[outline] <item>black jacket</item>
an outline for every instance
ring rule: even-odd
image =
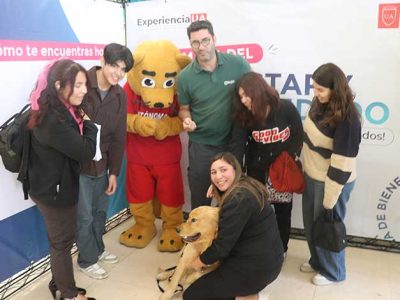
[[[221,208],[218,226],[218,234],[217,238],[207,250],[199,256],[201,261],[206,264],[210,264],[219,261],[237,271],[248,277],[255,278],[267,278],[281,268],[283,260],[283,248],[278,229],[275,215],[270,204],[266,203],[262,211],[254,195],[245,189],[240,189],[236,188],[223,204]]]
[[[83,130],[83,135],[80,135],[78,125],[67,110],[63,109],[60,116],[50,112],[45,115],[41,124],[36,127],[32,130],[31,147],[30,151],[28,172],[29,188],[29,195],[36,201],[52,206],[64,206],[76,204],[78,200],[79,184],[80,162],[90,160],[95,156],[97,127],[90,121],[84,121]]]

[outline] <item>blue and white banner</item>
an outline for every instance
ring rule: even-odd
[[[38,0],[34,1],[26,0],[2,0],[0,4],[0,89],[2,93],[0,100],[0,125],[26,104],[30,93],[34,86],[37,77],[44,64],[56,57],[67,57],[75,60],[89,68],[99,62],[105,44],[112,42],[125,43],[123,10],[121,5],[107,1],[77,0]],[[47,237],[43,221],[36,207],[32,201],[24,201],[21,184],[16,180],[16,175],[6,171],[0,162],[0,282],[47,255],[48,251]]]
[[[400,115],[400,106],[396,105],[400,98],[400,53],[399,24],[400,2],[351,0],[346,2],[335,0],[328,2],[305,0],[300,2],[293,0],[249,1],[231,0],[154,0],[127,4],[126,23],[121,5],[105,0],[18,0],[1,0],[0,5],[0,86],[2,93],[0,100],[0,124],[17,111],[26,103],[41,68],[54,57],[67,56],[78,61],[88,68],[98,63],[102,48],[108,42],[118,42],[124,44],[126,25],[128,45],[132,51],[142,41],[152,39],[169,39],[187,54],[192,55],[185,30],[193,20],[209,19],[213,23],[219,50],[242,55],[250,62],[254,70],[263,74],[268,82],[278,90],[282,98],[291,99],[303,117],[307,114],[312,95],[310,74],[322,63],[334,62],[347,73],[363,118],[363,139],[358,160],[358,179],[348,207],[346,222],[349,234],[388,240],[400,240],[400,162],[397,158],[399,147],[400,126],[395,117]],[[36,208],[31,201],[24,201],[21,186],[15,175],[6,171],[0,164],[0,281],[11,276],[47,254],[47,240],[43,222]],[[122,173],[118,193],[111,202],[115,212],[126,204]],[[293,227],[302,228],[301,207],[301,197],[296,197],[293,214]],[[188,157],[184,155],[182,162],[185,171]],[[183,135],[184,148],[188,138]],[[190,192],[186,189],[187,200]]]
[[[186,29],[193,20],[208,19],[213,23],[218,50],[242,55],[250,62],[254,70],[263,74],[268,82],[277,89],[282,98],[290,99],[297,107],[304,120],[313,96],[311,84],[311,74],[322,63],[333,62],[342,68],[350,80],[350,84],[356,95],[356,101],[363,118],[363,138],[358,159],[357,182],[349,203],[346,221],[348,234],[390,240],[400,240],[400,162],[398,158],[400,147],[400,126],[397,118],[400,114],[400,107],[397,103],[400,99],[400,51],[399,26],[400,4],[398,0],[391,1],[333,0],[328,2],[308,0],[301,1],[291,0],[256,1],[208,0],[197,1],[179,0],[157,0],[130,4],[127,8],[127,43],[132,49],[143,40],[156,39],[169,39],[185,52],[191,55]],[[292,227],[303,228],[301,213],[301,197],[295,197]]]

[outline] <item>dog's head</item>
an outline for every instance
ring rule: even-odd
[[[191,211],[187,220],[187,221],[177,228],[177,231],[185,243],[190,243],[205,239],[211,241],[215,239],[217,232],[219,213],[219,208],[215,207],[205,206],[201,206]]]

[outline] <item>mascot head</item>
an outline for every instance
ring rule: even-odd
[[[133,55],[134,59],[134,67],[128,72],[127,79],[129,85],[133,92],[141,97],[146,106],[153,108],[167,108],[172,104],[176,90],[176,78],[180,70],[190,63],[191,59],[186,54],[181,54],[176,46],[172,42],[165,40],[158,40],[154,41],[146,41],[140,44],[135,50]]]

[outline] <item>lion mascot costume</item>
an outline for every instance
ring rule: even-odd
[[[174,44],[165,40],[142,42],[134,51],[134,66],[127,75],[127,82],[124,88],[127,95],[127,107],[128,111],[127,120],[127,143],[126,147],[127,165],[126,188],[130,210],[135,219],[135,224],[120,235],[120,243],[130,247],[143,248],[147,246],[156,234],[155,219],[153,200],[158,199],[160,206],[160,212],[163,223],[158,246],[158,250],[164,252],[172,252],[179,251],[183,245],[181,239],[175,229],[183,222],[182,207],[184,200],[183,184],[180,163],[182,149],[179,134],[183,129],[181,121],[178,116],[179,108],[176,95],[176,78],[180,70],[190,63],[191,59],[186,54],[181,54]]]

